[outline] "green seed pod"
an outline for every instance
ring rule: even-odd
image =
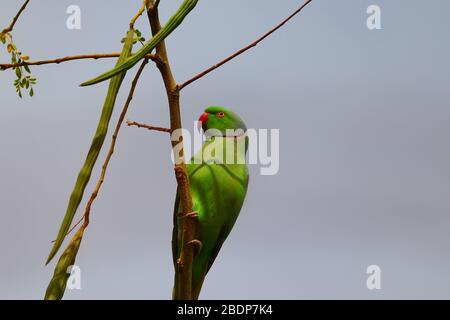
[[[69,244],[61,256],[57,264],[52,278],[47,288],[45,296],[45,300],[59,300],[63,297],[69,276],[68,269],[70,266],[74,265],[76,258],[84,232],[85,228],[83,225],[77,232],[71,240]]]
[[[92,142],[83,166],[79,174],[75,185],[71,195],[69,201],[65,216],[58,233],[56,240],[47,260],[46,264],[48,264],[60,248],[69,229],[75,214],[82,199],[86,186],[90,179],[91,174],[100,152],[107,134],[109,124],[119,90],[127,71],[118,74],[110,80],[108,91],[103,107],[102,112],[95,135]],[[118,60],[117,65],[119,65],[123,62],[130,56],[132,49],[132,44],[134,37],[134,29],[128,31],[121,55]]]
[[[136,64],[154,49],[155,49],[157,45],[173,32],[183,21],[188,14],[194,9],[197,4],[198,0],[184,0],[178,10],[167,22],[158,33],[153,36],[141,49],[122,63],[118,64],[111,70],[93,79],[81,84],[81,86],[89,86],[106,80],[118,74],[131,68]]]

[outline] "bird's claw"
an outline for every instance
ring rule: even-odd
[[[190,218],[197,219],[198,217],[198,213],[195,211],[187,213],[185,213],[181,212],[177,213],[177,216],[184,218]]]
[[[194,257],[197,257],[200,253],[203,246],[202,242],[196,239],[193,240],[187,243],[190,246],[195,246]]]

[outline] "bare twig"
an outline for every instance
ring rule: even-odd
[[[66,234],[67,237],[78,225],[80,225],[80,223],[84,221],[84,216],[82,216],[68,231]],[[56,241],[57,240],[53,240],[52,242],[51,240],[51,243],[55,243]]]
[[[180,91],[187,86],[203,77],[213,71],[240,55],[244,53],[250,49],[256,46],[272,34],[282,27],[289,21],[302,11],[312,0],[307,0],[297,9],[290,15],[280,23],[255,41],[243,48],[234,53],[223,60],[214,65],[198,74],[192,78],[179,85],[178,88]]]
[[[35,65],[58,64],[65,62],[74,60],[89,59],[95,59],[112,58],[119,57],[121,53],[101,53],[99,54],[87,54],[71,56],[68,56],[60,58],[46,60],[36,61],[23,61],[22,63],[10,64],[0,64],[0,70],[4,70],[17,67],[26,65],[30,66]],[[156,56],[152,54],[148,54],[145,58],[151,60],[156,61]]]
[[[148,0],[143,0],[143,3],[141,7],[137,13],[132,19],[129,25],[130,27],[130,29],[134,29],[134,25],[137,20],[145,11],[148,4]]]
[[[31,0],[26,0],[23,4],[22,6],[14,17],[12,21],[9,26],[4,29],[3,29],[1,33],[7,33],[13,31],[13,29],[16,23],[20,16],[27,6],[30,1]]]
[[[127,125],[130,126],[135,126],[139,128],[143,128],[154,131],[157,131],[171,133],[172,130],[168,128],[152,126],[145,124],[140,123],[133,121],[126,121]]]

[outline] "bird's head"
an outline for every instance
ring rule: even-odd
[[[210,135],[217,136],[225,136],[230,135],[230,131],[227,132],[227,130],[232,130],[236,132],[232,136],[243,134],[247,131],[245,123],[243,121],[237,114],[226,108],[221,106],[211,106],[206,108],[204,112],[199,119],[199,131],[201,127],[204,132]]]

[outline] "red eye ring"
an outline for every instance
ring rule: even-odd
[[[217,115],[220,119],[221,118],[225,117],[225,113],[223,112],[218,112]]]

